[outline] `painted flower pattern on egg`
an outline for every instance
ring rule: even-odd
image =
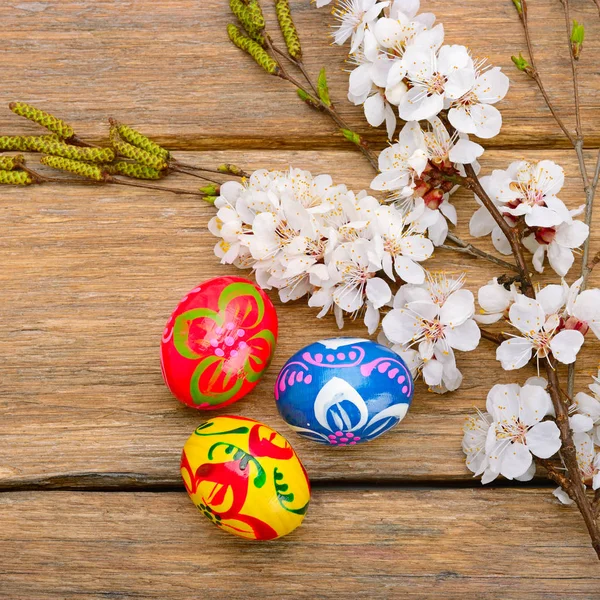
[[[169,320],[163,334],[161,346],[161,363],[164,380],[171,391],[181,402],[200,409],[211,409],[223,407],[234,402],[249,392],[256,384],[269,364],[275,350],[278,326],[275,309],[266,294],[252,282],[238,277],[221,277],[207,281],[190,292],[181,302]]]
[[[237,416],[214,417],[198,427],[184,446],[181,462],[181,472],[188,494],[201,513],[219,528],[244,538],[259,540],[269,540],[288,534],[301,524],[308,507],[310,496],[310,486],[305,469],[290,444],[280,435],[269,427],[251,419]]]
[[[315,343],[305,347],[288,360],[280,372],[275,387],[275,397],[280,414],[289,426],[302,436],[317,442],[334,446],[351,446],[374,439],[387,431],[405,417],[413,395],[414,387],[410,371],[400,357],[388,348],[369,340],[352,338],[334,338]]]

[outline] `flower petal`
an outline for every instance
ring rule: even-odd
[[[526,442],[529,449],[534,455],[540,458],[549,458],[557,452],[561,448],[560,431],[554,421],[544,421],[532,427],[526,434]]]
[[[556,335],[550,342],[550,346],[553,356],[560,362],[564,364],[570,364],[574,362],[579,351],[584,341],[584,337],[581,332],[574,330],[563,330]]]

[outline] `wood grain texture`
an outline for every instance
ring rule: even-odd
[[[242,600],[263,598],[327,600],[348,597],[375,600],[406,598],[457,600],[465,598],[548,600],[597,599],[600,576],[576,511],[559,507],[548,489],[536,490],[417,490],[316,492],[304,524],[291,535],[271,543],[246,542],[216,529],[194,508],[185,493],[79,493],[75,492],[7,493],[0,495],[0,588],[2,596],[12,600],[131,598]]]
[[[160,333],[171,311],[186,292],[208,277],[241,272],[219,264],[212,251],[214,239],[205,226],[215,210],[196,198],[110,187],[44,185],[34,189],[0,189],[0,258],[0,331],[0,441],[0,487],[31,485],[64,486],[140,486],[179,483],[178,460],[183,443],[206,414],[185,407],[172,398],[162,382],[158,356]],[[274,361],[267,375],[250,395],[224,411],[260,419],[289,437],[314,480],[407,480],[470,479],[460,447],[464,417],[485,406],[485,396],[494,382],[521,381],[534,374],[534,369],[513,373],[503,372],[494,357],[494,348],[486,340],[477,354],[459,354],[458,361],[465,378],[459,393],[439,396],[428,392],[420,381],[410,413],[400,425],[378,440],[340,452],[300,438],[287,429],[277,412],[271,391],[277,374],[286,359],[303,345],[339,333],[331,316],[316,322],[315,312],[303,299],[287,306],[277,302],[282,332]],[[226,152],[178,154],[183,161],[213,166],[229,160],[246,168],[298,166],[332,175],[357,190],[367,186],[373,174],[361,155],[351,152]],[[583,201],[573,152],[557,150],[533,152],[491,151],[484,156],[483,171],[506,166],[515,157],[554,159],[566,168],[567,180],[562,196],[571,207]],[[471,290],[496,273],[486,263],[447,251],[439,251],[429,264],[432,270],[467,271]],[[597,343],[590,338],[580,369],[579,390],[588,384],[597,363]],[[468,217],[475,207],[473,198],[463,193],[456,196],[461,233],[466,239]],[[357,322],[344,331],[350,335],[366,335],[363,325]],[[197,185],[196,181],[174,176],[172,186]],[[600,249],[600,235],[596,227],[592,237],[592,250]],[[482,247],[492,250],[488,240],[481,240]]]
[[[343,141],[326,118],[313,115],[308,107],[299,102],[291,85],[263,73],[249,58],[230,44],[224,28],[233,20],[226,0],[97,0],[93,2],[70,0],[9,0],[0,4],[2,84],[1,103],[17,100],[30,101],[69,120],[80,133],[98,139],[109,116],[136,124],[164,141],[184,149],[254,147],[337,148]],[[421,9],[435,13],[445,27],[447,43],[470,45],[474,56],[485,57],[509,74],[513,86],[501,107],[505,123],[502,133],[485,146],[566,146],[564,139],[533,83],[512,65],[510,56],[525,50],[524,36],[511,0],[448,2],[444,0],[423,0]],[[348,74],[344,70],[345,48],[330,45],[330,25],[334,22],[326,9],[318,10],[306,0],[290,1],[302,39],[307,68],[314,77],[323,65],[328,68],[332,97],[352,127],[365,133],[381,147],[385,144],[384,134],[367,128],[360,107],[352,107],[346,100]],[[537,57],[549,92],[566,121],[574,127],[572,88],[560,0],[538,0],[530,3],[530,18]],[[572,16],[586,24],[586,40],[581,61],[582,109],[588,146],[600,146],[600,108],[597,64],[600,48],[600,22],[592,0],[573,0]],[[4,110],[0,115],[0,132],[6,134],[36,131],[33,127]],[[269,28],[279,37],[272,4],[265,2]]]

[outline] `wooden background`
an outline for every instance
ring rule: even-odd
[[[501,370],[485,340],[477,354],[458,357],[465,381],[459,393],[436,397],[419,382],[412,411],[396,429],[374,442],[341,452],[305,441],[288,431],[276,412],[271,390],[279,367],[303,344],[338,333],[331,316],[318,323],[304,301],[284,306],[277,302],[282,332],[274,364],[254,392],[233,407],[238,413],[262,420],[288,436],[306,465],[314,485],[314,499],[303,526],[280,542],[248,543],[218,531],[196,513],[180,482],[178,463],[181,447],[203,416],[173,400],[161,380],[158,353],[161,328],[182,295],[206,278],[239,271],[218,264],[206,225],[214,210],[195,198],[121,188],[48,185],[33,189],[0,188],[0,597],[5,598],[378,598],[600,598],[598,567],[577,511],[559,506],[544,480],[482,487],[465,468],[461,445],[463,419],[483,405],[491,384],[516,377]],[[227,0],[9,0],[0,4],[0,101],[24,100],[64,117],[87,140],[104,140],[109,116],[134,125],[170,147],[181,160],[212,167],[222,162],[234,162],[247,169],[295,166],[326,173],[358,190],[367,187],[373,174],[364,158],[341,139],[329,122],[300,103],[287,83],[269,77],[229,43],[224,29],[231,20]],[[532,83],[512,67],[510,56],[525,48],[523,36],[511,0],[422,0],[423,10],[434,12],[444,24],[448,43],[464,43],[510,74],[511,89],[501,108],[506,124],[482,160],[483,169],[503,168],[515,158],[552,159],[563,165],[568,176],[562,198],[572,207],[584,202],[575,158]],[[344,50],[329,44],[330,15],[302,0],[291,1],[311,74],[327,65],[333,97],[345,118],[381,149],[386,144],[382,133],[365,127],[361,111],[345,102]],[[531,21],[538,57],[549,91],[567,121],[573,124],[572,95],[560,0],[530,0]],[[599,19],[593,0],[572,0],[573,16],[586,24],[586,44],[580,67],[587,157],[591,163],[600,144]],[[468,273],[471,290],[494,274],[484,263],[440,250],[432,267]],[[34,133],[40,130],[6,110],[0,111],[0,134]],[[581,365],[578,386],[582,390],[597,367],[597,344],[590,344]],[[455,197],[464,238],[475,201],[462,192]],[[195,187],[197,181],[175,175],[170,185]],[[270,27],[275,30],[271,2],[264,1]],[[600,249],[600,236],[594,227],[592,249]],[[347,333],[362,335],[362,324],[353,324]]]

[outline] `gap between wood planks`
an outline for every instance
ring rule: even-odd
[[[96,492],[165,492],[184,491],[183,483],[179,484],[149,477],[141,474],[113,473],[83,473],[75,475],[65,475],[37,479],[24,482],[5,482],[0,485],[0,493],[30,491],[73,491]],[[360,490],[425,490],[466,489],[483,488],[479,479],[463,480],[436,479],[417,481],[390,479],[375,479],[369,482],[363,479],[349,480],[325,479],[311,482],[311,489],[318,490],[353,491]],[[485,489],[509,488],[516,489],[530,488],[537,489],[550,489],[557,487],[552,482],[541,477],[537,477],[528,482],[520,482],[501,480],[485,486]]]
[[[249,151],[278,149],[283,150],[299,150],[313,151],[326,150],[347,151],[351,152],[356,150],[340,133],[333,131],[320,136],[309,136],[298,138],[292,136],[267,138],[257,136],[229,137],[179,136],[151,136],[154,141],[172,151],[187,151],[191,152],[214,151]],[[534,138],[528,143],[521,140],[513,144],[509,143],[496,143],[492,140],[484,140],[486,150],[512,150],[516,152],[520,150],[555,150],[560,149],[573,150],[567,138],[557,137],[548,137],[541,141]],[[390,143],[384,135],[380,135],[376,132],[361,132],[362,137],[379,152]],[[594,150],[600,148],[600,137],[590,135],[585,141],[584,150]],[[91,135],[86,137],[86,141],[96,144],[107,144],[106,138]]]

